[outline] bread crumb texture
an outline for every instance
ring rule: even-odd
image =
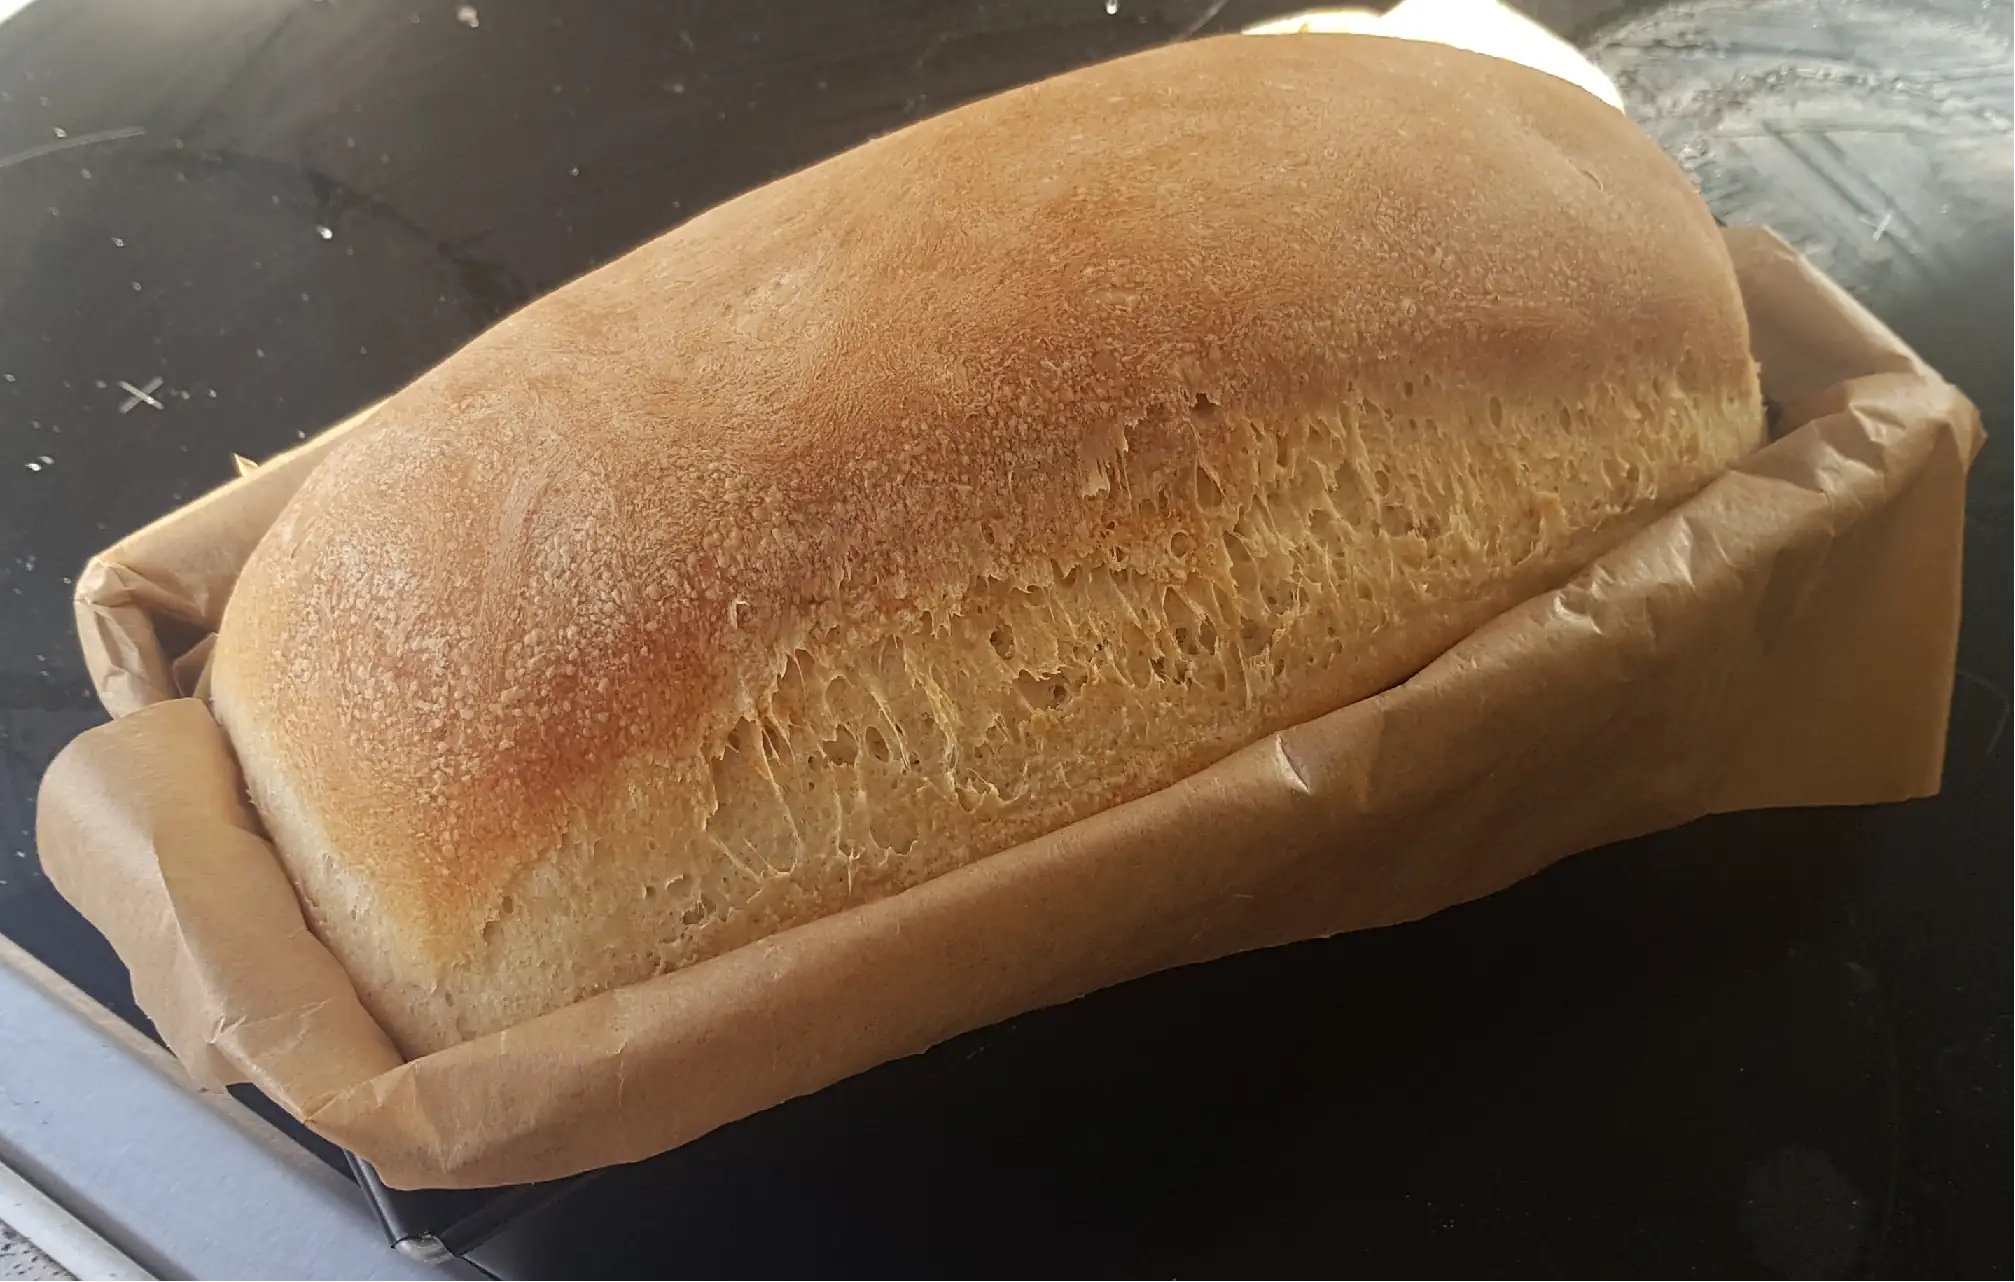
[[[882,138],[712,211],[510,318],[410,388],[317,471],[247,564],[221,632],[213,690],[256,802],[321,934],[408,1053],[433,1050],[907,887],[1172,782],[1269,732],[1386,688],[1523,595],[1554,585],[1619,533],[1689,494],[1759,440],[1762,418],[1740,302],[1714,225],[1677,169],[1620,114],[1546,75],[1457,51],[1359,37],[1185,43],[1018,90]]]

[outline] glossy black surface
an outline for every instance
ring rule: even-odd
[[[1980,401],[1994,441],[1976,469],[1968,520],[1967,612],[1945,795],[1902,807],[1727,817],[1577,858],[1504,894],[1420,923],[1166,974],[987,1030],[740,1123],[648,1164],[601,1174],[472,1248],[500,1274],[817,1271],[2005,1273],[2010,1269],[2009,261],[2007,12],[1989,3],[1641,7],[1593,0],[1529,6],[1559,29],[1591,38],[1656,136],[1684,157],[1722,213],[1785,225]],[[1007,3],[475,4],[473,27],[449,3],[45,0],[0,26],[0,884],[0,929],[137,1022],[117,959],[53,893],[32,859],[33,788],[54,750],[98,719],[70,631],[70,576],[100,546],[229,477],[232,453],[262,458],[385,394],[513,307],[711,203],[909,119],[1007,85],[1201,29],[1228,29],[1288,5],[1082,0]]]

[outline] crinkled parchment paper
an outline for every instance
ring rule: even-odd
[[[1399,687],[1268,738],[1176,785],[910,890],[423,1058],[404,1063],[304,920],[285,874],[244,801],[230,745],[198,697],[202,649],[248,551],[328,445],[327,437],[275,460],[102,553],[78,583],[79,634],[113,722],[82,735],[51,766],[40,795],[42,862],[61,891],[108,936],[133,973],[137,997],[177,1055],[206,1084],[248,1080],[399,1186],[472,1186],[544,1179],[649,1156],[755,1111],[982,1025],[1156,970],[1261,946],[1412,919],[1493,891],[1574,852],[1719,810],[1899,800],[1937,790],[1959,612],[1964,473],[1981,440],[1973,407],[1872,318],[1767,231],[1729,232],[1769,397],[1785,411],[1779,439],[1560,588],[1507,611]]]

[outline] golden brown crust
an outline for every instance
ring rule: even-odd
[[[1550,76],[1453,50],[1365,37],[1195,41],[1078,72],[925,121],[721,206],[508,319],[403,393],[313,475],[246,567],[224,621],[212,689],[254,795],[321,932],[404,1048],[429,1050],[906,884],[1161,785],[1256,736],[1386,686],[1635,519],[1679,499],[1755,442],[1761,419],[1739,297],[1714,225],[1678,170],[1621,115]]]

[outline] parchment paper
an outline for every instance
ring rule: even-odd
[[[1938,789],[1959,611],[1964,473],[1981,440],[1974,409],[1859,307],[1767,231],[1730,232],[1770,397],[1788,408],[1780,438],[1566,585],[1503,614],[1400,687],[1266,739],[1170,788],[897,895],[421,1059],[404,1063],[304,921],[283,871],[244,803],[230,746],[199,698],[178,697],[202,662],[164,651],[167,618],[193,636],[213,627],[245,554],[328,444],[326,438],[273,462],[104,552],[78,584],[79,629],[99,692],[118,720],[80,736],[53,764],[40,792],[42,862],[61,892],[106,934],[133,972],[137,998],[190,1071],[212,1086],[247,1079],[399,1186],[474,1186],[551,1178],[655,1154],[732,1120],[979,1026],[1158,969],[1293,940],[1413,919],[1500,888],[1570,853],[1724,809],[1900,800]]]

